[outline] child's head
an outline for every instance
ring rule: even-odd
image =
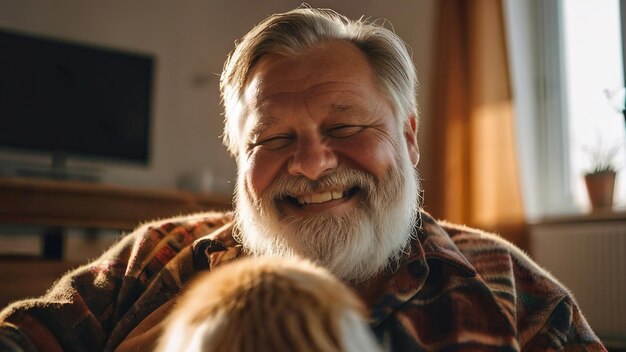
[[[199,275],[182,296],[167,320],[164,332],[158,347],[159,351],[357,351],[380,351],[379,347],[365,321],[366,311],[360,299],[347,287],[325,270],[306,261],[298,259],[246,258],[222,266],[213,271]]]

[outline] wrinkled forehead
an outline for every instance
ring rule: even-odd
[[[279,93],[298,92],[323,83],[339,82],[363,84],[374,84],[374,72],[366,56],[354,44],[344,41],[324,42],[298,55],[267,54],[260,58],[250,71],[245,87],[244,96],[248,103]]]
[[[334,41],[320,44],[304,53],[297,55],[266,54],[258,61],[250,72],[243,93],[242,100],[248,113],[254,110],[261,109],[269,103],[278,102],[283,98],[288,98],[292,95],[302,94],[310,98],[319,93],[353,94],[358,97],[367,95],[366,91],[379,90],[375,78],[374,72],[366,56],[354,44],[344,41]]]

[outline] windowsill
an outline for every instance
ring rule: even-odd
[[[590,212],[586,213],[576,214],[558,215],[545,217],[531,224],[531,226],[554,225],[564,224],[587,223],[613,222],[626,221],[626,208],[622,207],[614,208],[614,209]]]

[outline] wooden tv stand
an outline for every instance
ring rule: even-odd
[[[0,179],[0,224],[25,225],[40,225],[45,227],[43,257],[53,259],[61,259],[63,254],[63,228],[70,227],[129,230],[146,221],[188,213],[209,210],[225,210],[231,207],[231,197],[203,194],[196,194],[184,191],[148,189],[140,189],[121,186],[93,183],[8,177]]]

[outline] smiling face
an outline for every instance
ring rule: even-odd
[[[254,67],[249,77],[243,103],[248,108],[241,123],[242,130],[238,158],[239,174],[237,192],[238,221],[242,231],[241,240],[252,251],[277,254],[296,253],[331,267],[343,264],[349,272],[349,266],[363,266],[363,258],[342,264],[331,264],[340,260],[337,248],[350,244],[361,248],[359,256],[368,257],[382,245],[381,262],[406,243],[417,205],[417,189],[413,165],[417,163],[418,153],[415,138],[415,121],[412,116],[402,127],[388,98],[380,92],[372,68],[363,53],[355,46],[347,42],[335,41],[321,44],[305,54],[290,57],[273,54],[264,55]],[[394,219],[398,224],[381,224],[383,218]],[[353,279],[352,274],[343,274]]]

